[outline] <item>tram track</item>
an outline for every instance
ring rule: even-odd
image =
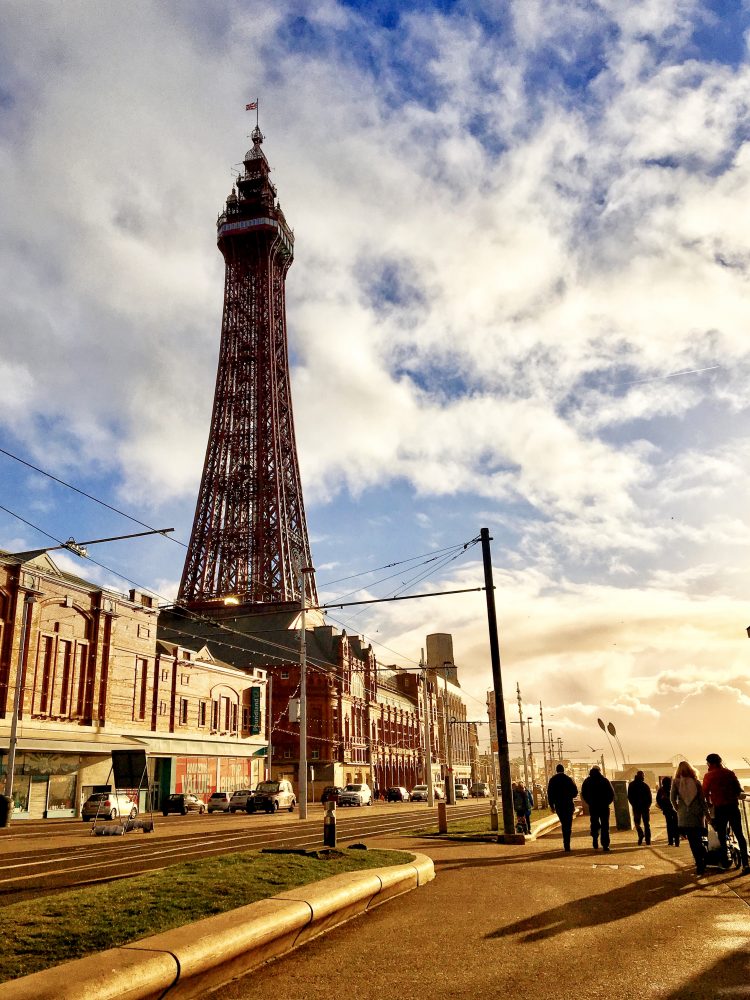
[[[0,896],[5,904],[26,898],[117,880],[152,871],[161,870],[184,861],[267,847],[298,849],[310,849],[323,846],[322,812],[318,817],[304,821],[277,823],[253,830],[237,826],[221,830],[222,817],[199,819],[185,833],[172,831],[167,834],[133,832],[117,837],[100,837],[81,845],[67,845],[56,848],[3,852],[0,875]],[[353,841],[432,826],[436,823],[436,811],[415,808],[350,814],[337,813],[337,835],[339,842],[347,845]],[[473,802],[449,807],[449,820],[481,815],[488,810],[487,804]],[[198,825],[213,821],[210,828],[197,829]]]

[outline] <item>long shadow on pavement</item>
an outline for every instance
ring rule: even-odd
[[[750,955],[747,950],[738,950],[724,956],[712,966],[694,977],[674,991],[664,996],[663,1000],[702,1000],[722,996],[731,997],[737,1000],[750,997]]]
[[[577,899],[522,920],[512,922],[487,935],[487,939],[495,939],[519,934],[521,943],[529,943],[547,939],[566,932],[591,926],[598,926],[627,918],[658,904],[672,899],[679,894],[688,894],[704,888],[690,876],[679,873],[660,874],[638,879],[623,886]]]

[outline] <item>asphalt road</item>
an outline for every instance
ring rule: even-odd
[[[244,813],[231,814],[154,816],[155,830],[150,835],[136,829],[122,836],[93,836],[91,824],[72,820],[18,821],[0,832],[0,902],[7,903],[72,887],[117,879],[202,857],[274,846],[310,848],[323,845],[323,808],[316,803],[308,809],[308,820],[300,821],[298,812],[248,815]],[[374,835],[414,829],[423,824],[436,824],[436,812],[421,804],[393,803],[361,808],[338,808],[337,829],[339,843],[346,845]],[[452,816],[489,813],[489,801],[480,799],[448,808]]]
[[[562,853],[559,832],[520,847],[437,841],[425,838],[372,838],[369,846],[400,847],[424,852],[435,860],[436,881],[387,903],[211,995],[226,1000],[288,999],[323,1000],[344,995],[353,1000],[416,1000],[520,998],[574,1000],[708,1000],[750,998],[750,876],[710,869],[706,877],[696,879],[688,847],[670,848],[658,816],[652,847],[637,847],[634,832],[615,833],[610,854],[592,850],[585,818],[575,820],[572,854]]]

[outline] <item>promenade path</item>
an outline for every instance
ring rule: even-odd
[[[592,850],[585,818],[575,820],[572,853],[564,854],[558,830],[520,847],[409,837],[371,840],[372,846],[392,846],[424,852],[434,859],[437,877],[432,883],[386,904],[212,994],[222,1000],[293,1000],[321,1000],[344,996],[353,1000],[440,1000],[446,998],[545,1000],[552,998],[584,1000],[650,998],[661,1000],[705,1000],[750,998],[750,876],[709,869],[709,875],[696,879],[687,844],[677,849],[667,846],[664,828],[656,816],[652,847],[637,847],[635,832],[614,832],[610,854]]]

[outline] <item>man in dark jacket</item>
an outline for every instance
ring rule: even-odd
[[[725,866],[729,867],[729,859],[727,851],[727,836],[730,825],[736,838],[741,857],[743,874],[750,874],[747,842],[743,833],[738,801],[743,794],[742,788],[736,775],[733,771],[723,766],[721,756],[712,752],[706,758],[708,769],[703,779],[702,788],[706,800],[713,806],[714,816],[712,823],[719,838],[726,861]]]
[[[574,800],[578,793],[578,789],[572,778],[564,773],[564,767],[561,763],[556,765],[556,773],[548,781],[547,796],[549,805],[556,813],[560,821],[564,848],[565,852],[570,852],[571,848],[570,842],[571,838],[572,823],[574,812]]]
[[[652,802],[652,796],[651,789],[645,781],[644,771],[638,770],[628,786],[627,796],[632,808],[635,827],[637,832],[639,846],[643,843],[645,837],[646,846],[651,844],[650,813],[650,809]]]
[[[581,795],[589,808],[591,833],[594,849],[598,849],[600,837],[603,850],[608,852],[610,848],[609,819],[610,813],[610,806],[614,799],[614,793],[611,783],[602,773],[598,766],[593,766],[582,784]]]

